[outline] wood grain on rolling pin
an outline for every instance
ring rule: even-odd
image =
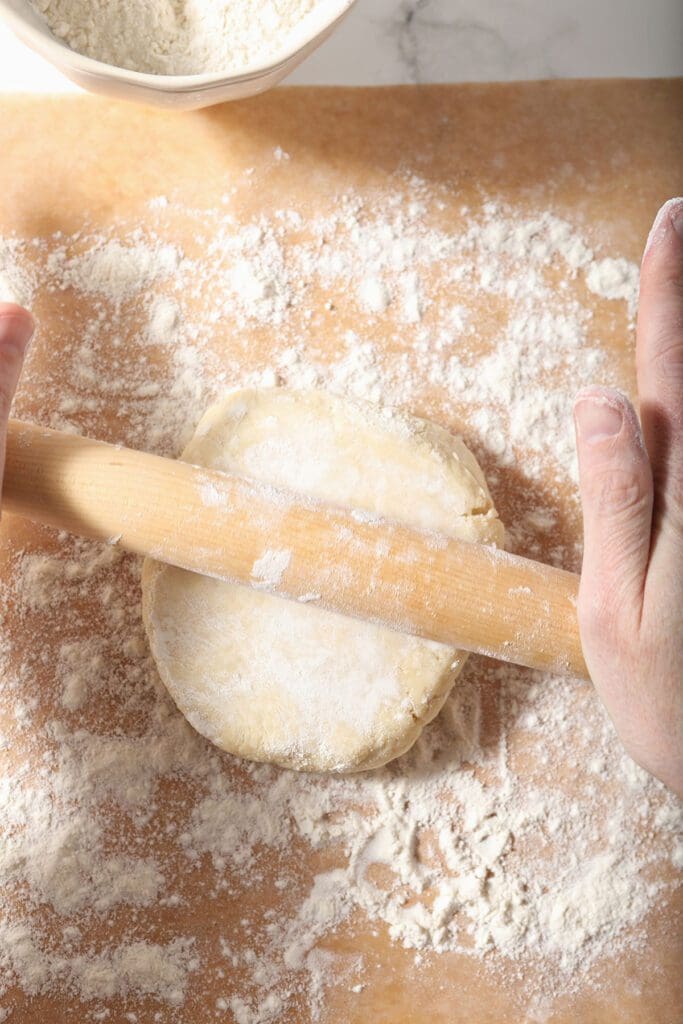
[[[443,643],[535,668],[587,677],[576,620],[577,575],[490,548],[411,529],[400,524],[325,505],[241,478],[109,444],[13,421],[8,434],[3,504],[8,511],[82,536],[119,543],[124,549],[224,580],[246,584]],[[261,574],[255,564],[263,559],[277,565],[282,571]]]

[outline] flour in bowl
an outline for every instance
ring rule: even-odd
[[[137,71],[168,75],[238,72],[247,67],[266,63],[283,50],[291,33],[316,5],[317,0],[179,0],[31,0],[32,6],[44,16],[53,34],[78,52],[111,65]]]

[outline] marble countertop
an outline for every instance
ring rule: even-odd
[[[516,80],[562,77],[683,76],[683,2],[677,0],[455,0],[361,0],[333,37],[288,79],[299,84],[383,84],[425,82]],[[63,91],[76,89],[60,73],[21,45],[4,25],[0,25],[0,90]]]

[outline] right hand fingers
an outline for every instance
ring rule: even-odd
[[[656,217],[644,254],[641,273],[637,344],[637,365],[641,420],[655,480],[655,518],[658,526],[665,525],[668,531],[674,522],[683,530],[683,197],[666,202]]]
[[[593,387],[580,391],[575,404],[575,414],[584,528],[584,552],[578,609],[585,656],[593,679],[605,678],[602,669],[615,660],[615,641],[621,634],[636,638],[641,617],[650,546],[653,488],[651,471],[635,412],[626,398],[614,389]]]

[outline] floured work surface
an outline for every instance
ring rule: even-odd
[[[239,763],[195,736],[160,689],[140,624],[139,563],[116,550],[59,536],[6,516],[2,525],[2,653],[0,773],[0,1019],[28,1021],[343,1022],[672,1022],[681,1020],[680,815],[673,800],[624,758],[590,687],[472,658],[444,711],[412,752],[387,769],[345,780],[310,777]],[[250,384],[312,385],[402,407],[462,432],[484,467],[513,549],[576,570],[580,533],[570,416],[572,392],[590,380],[633,388],[633,317],[640,251],[657,205],[682,190],[681,84],[601,82],[364,91],[284,91],[246,104],[176,117],[89,101],[5,100],[0,185],[1,288],[34,306],[40,325],[16,404],[17,416],[170,455],[180,452],[204,408],[230,386]]]

